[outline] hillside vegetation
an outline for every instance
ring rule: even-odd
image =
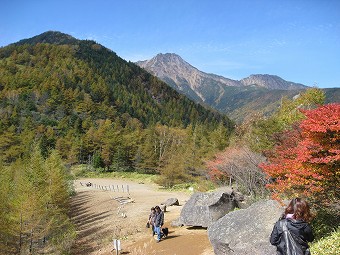
[[[163,186],[171,187],[178,183],[189,181],[203,175],[201,168],[203,160],[216,151],[226,147],[234,125],[226,116],[197,104],[181,95],[161,81],[134,64],[121,59],[113,52],[93,41],[82,41],[58,32],[47,32],[32,38],[26,39],[0,49],[0,193],[2,200],[0,207],[0,254],[22,254],[35,253],[66,254],[73,242],[75,231],[67,216],[70,191],[69,180],[70,174],[66,167],[83,163],[87,165],[85,172],[127,172],[152,173],[160,176],[159,181]],[[168,170],[176,163],[176,172]]]
[[[227,117],[191,101],[139,67],[120,58],[113,52],[92,41],[81,41],[57,32],[49,32],[0,49],[0,117],[1,157],[5,163],[10,163],[21,157],[29,150],[33,140],[38,143],[45,158],[51,149],[57,149],[65,161],[71,164],[81,163],[96,160],[97,165],[109,169],[115,161],[115,167],[122,166],[126,170],[135,170],[142,166],[147,169],[160,165],[166,153],[178,146],[182,140],[189,139],[195,134],[196,140],[204,139],[207,147],[216,148],[225,146],[228,135],[232,129],[232,123]]]
[[[0,165],[0,194],[1,198],[0,209],[0,254],[61,254],[70,249],[76,234],[74,227],[68,218],[69,204],[69,198],[72,193],[72,188],[70,176],[61,159],[56,151],[51,152],[47,159],[43,158],[38,148],[34,147],[30,156],[18,160],[10,166]]]

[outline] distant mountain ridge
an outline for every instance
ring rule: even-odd
[[[304,89],[308,88],[305,85],[287,81],[275,75],[261,74],[252,75],[239,81],[227,78],[214,74],[209,74],[201,71],[189,64],[176,54],[172,53],[161,54],[161,53],[149,60],[139,61],[136,64],[163,80],[176,89],[182,91],[192,98],[197,100],[198,99],[208,103],[212,101],[218,101],[225,93],[226,88],[232,86],[236,87],[255,86],[259,88],[276,89],[289,90]]]
[[[271,89],[294,90],[299,89],[304,89],[308,88],[308,86],[298,83],[287,81],[276,75],[262,74],[253,74],[248,77],[241,80],[239,81],[245,86],[256,85],[260,87]]]
[[[219,75],[202,72],[185,61],[178,55],[172,53],[158,54],[158,55],[149,60],[139,61],[135,63],[152,74],[153,74],[181,93],[185,94],[192,99],[216,109],[221,112],[226,114],[233,119],[239,122],[251,115],[261,113],[259,114],[269,115],[278,108],[282,97],[292,98],[309,87],[303,84],[287,81],[276,75],[262,74],[254,74],[240,80],[232,80]],[[340,89],[334,88],[332,89],[323,89],[326,95],[326,103],[335,102],[340,102]]]

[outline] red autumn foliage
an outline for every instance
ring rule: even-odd
[[[212,182],[221,183],[225,183],[227,181],[228,175],[224,172],[216,168],[211,168],[209,172],[208,173],[210,180],[214,181]]]
[[[274,197],[282,197],[286,195],[295,195],[309,197],[317,201],[331,202],[329,201],[339,201],[340,192],[339,188],[340,178],[340,104],[330,104],[311,110],[301,110],[307,118],[300,122],[300,125],[282,134],[283,139],[281,143],[275,147],[268,159],[269,163],[261,164],[260,166],[268,176],[274,181],[266,186],[273,191]]]

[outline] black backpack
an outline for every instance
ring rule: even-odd
[[[305,252],[304,249],[301,247],[304,246],[304,247],[308,246],[304,240],[303,240],[298,236],[297,236],[289,231],[287,225],[287,221],[285,220],[281,221],[280,222],[280,226],[282,227],[283,231],[283,236],[285,243],[285,247],[286,255],[310,255],[309,249],[308,248]]]
[[[169,230],[168,232],[168,228],[162,228],[162,232],[165,237],[168,236]]]

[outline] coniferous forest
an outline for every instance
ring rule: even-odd
[[[118,166],[127,171],[133,171],[138,168],[153,169],[167,161],[183,142],[190,143],[189,139],[196,139],[195,146],[222,148],[226,143],[226,139],[232,128],[232,123],[227,117],[211,110],[206,109],[174,91],[167,85],[135,65],[120,58],[113,52],[92,41],[82,41],[68,38],[68,44],[59,44],[67,36],[60,33],[49,32],[40,36],[5,47],[0,50],[0,74],[1,120],[0,124],[1,140],[1,157],[5,163],[10,163],[21,157],[30,150],[32,143],[38,143],[43,156],[47,157],[52,149],[56,149],[68,164],[84,163],[94,157],[100,165],[109,171]],[[39,43],[46,41],[47,37],[52,43]]]

